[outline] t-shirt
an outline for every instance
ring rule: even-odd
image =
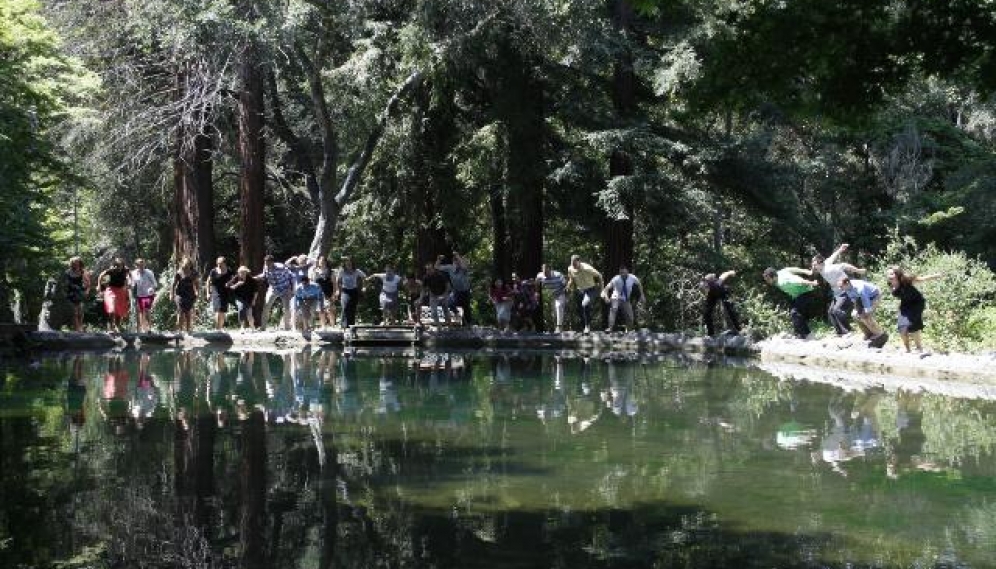
[[[601,274],[589,264],[580,261],[578,269],[572,266],[568,267],[568,272],[569,276],[573,281],[578,290],[585,290],[596,286],[597,281],[601,279]]]
[[[255,280],[250,277],[245,280],[232,282],[229,287],[232,291],[233,296],[238,300],[244,304],[248,304],[252,302],[253,298],[258,290],[258,286]]]
[[[359,280],[366,277],[365,273],[364,273],[358,269],[348,270],[339,270],[338,278],[342,289],[357,289],[359,285]]]
[[[470,274],[466,268],[453,264],[439,266],[438,270],[447,273],[454,291],[462,292],[466,292],[471,289]]]
[[[209,274],[210,287],[215,290],[219,296],[227,296],[227,291],[226,284],[235,276],[232,270],[228,267],[223,271],[216,267],[211,270]]]
[[[295,284],[299,283],[302,277],[309,275],[309,272],[314,263],[310,261],[301,264],[295,262],[287,266],[293,275]]]
[[[617,275],[610,280],[609,285],[613,290],[611,298],[617,300],[630,301],[634,286],[637,286],[641,283],[635,275],[629,274],[625,276]]]
[[[566,289],[566,280],[562,273],[555,271],[550,271],[549,277],[543,272],[538,273],[536,277],[536,282],[540,283],[544,289],[548,290],[555,296],[560,296],[564,294]]]
[[[108,286],[118,288],[126,286],[127,282],[128,272],[125,268],[112,268],[107,270],[108,282]]]
[[[382,292],[393,295],[398,293],[399,288],[403,280],[397,273],[389,277],[386,274],[381,277],[382,285]]]
[[[423,284],[429,291],[432,295],[437,296],[441,295],[445,293],[449,278],[446,273],[436,271],[423,277]]]
[[[839,294],[841,290],[838,284],[841,278],[847,276],[842,263],[824,263],[821,275],[830,286],[832,290],[835,294]]]
[[[706,294],[706,299],[707,303],[714,305],[715,303],[728,298],[729,292],[728,288],[721,282],[717,278],[717,280],[706,281],[706,285],[707,289]]]
[[[158,286],[153,271],[147,269],[135,269],[131,271],[131,277],[136,289],[136,293],[138,297],[149,297],[154,295]]]
[[[786,269],[783,269],[777,272],[777,277],[776,286],[781,290],[794,299],[804,294],[814,290],[814,286],[806,283],[802,277]]]
[[[864,308],[870,308],[875,300],[880,294],[880,289],[872,283],[857,279],[850,279],[851,288],[847,290],[847,295],[853,300],[861,300]]]
[[[273,263],[272,267],[264,268],[263,275],[266,278],[269,285],[276,294],[283,294],[289,290],[292,286],[294,277],[292,272],[284,265],[280,263]]]
[[[513,294],[513,290],[507,285],[499,286],[492,286],[489,292],[489,296],[495,303],[509,302],[512,300]]]

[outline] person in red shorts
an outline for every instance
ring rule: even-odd
[[[107,284],[103,292],[104,308],[109,318],[108,323],[108,332],[121,333],[121,323],[129,315],[130,303],[128,288],[130,277],[129,273],[125,266],[125,261],[121,258],[115,258],[111,267],[102,272],[98,278],[98,282]]]

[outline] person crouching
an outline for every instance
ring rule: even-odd
[[[875,319],[874,313],[881,299],[881,290],[876,286],[869,282],[844,276],[838,280],[840,290],[849,296],[854,303],[858,324],[864,333],[869,347],[880,348],[884,346],[888,339],[888,335]]]

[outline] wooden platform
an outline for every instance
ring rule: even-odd
[[[370,345],[409,345],[414,346],[421,345],[423,337],[423,328],[416,326],[390,326],[356,325],[349,328],[344,334],[343,338],[344,344],[353,346]]]

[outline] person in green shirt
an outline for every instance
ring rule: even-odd
[[[812,277],[812,270],[793,267],[787,267],[777,271],[770,267],[763,271],[762,275],[766,283],[775,286],[789,296],[791,303],[790,315],[796,337],[806,339],[811,333],[808,323],[809,308],[815,300],[816,281],[803,278],[805,276]]]

